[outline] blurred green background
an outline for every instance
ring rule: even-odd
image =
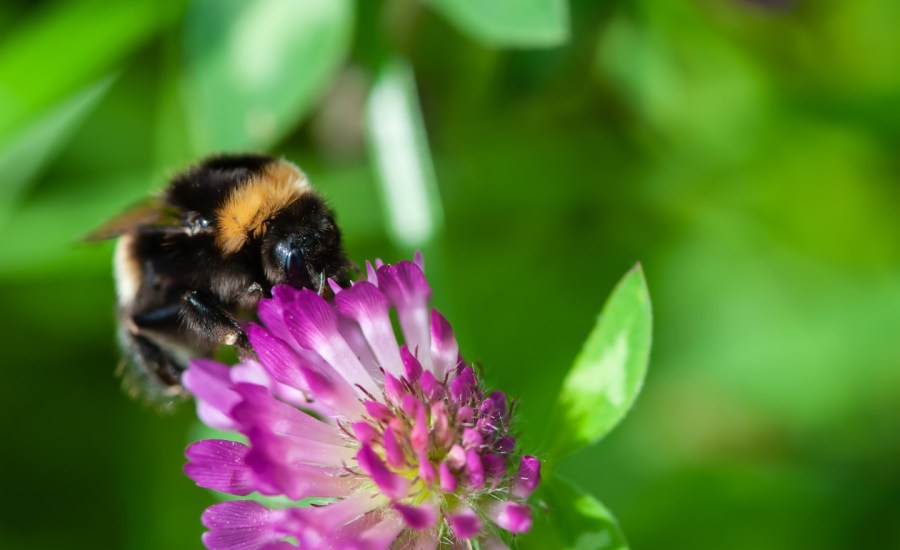
[[[900,4],[894,0],[607,0],[422,0],[266,0],[5,1],[0,6],[0,303],[3,307],[1,408],[3,485],[0,548],[200,548],[200,512],[215,499],[180,473],[194,411],[187,405],[165,417],[125,398],[116,380],[111,245],[80,245],[81,236],[205,153],[224,150],[267,150],[299,162],[337,210],[354,260],[378,256],[393,262],[423,248],[436,302],[454,325],[467,358],[481,360],[490,383],[520,398],[520,427],[539,454],[550,407],[565,373],[615,280],[640,259],[655,303],[655,339],[649,375],[635,409],[607,439],[563,463],[560,470],[611,508],[634,549],[828,549],[900,547],[900,246],[900,155]]]

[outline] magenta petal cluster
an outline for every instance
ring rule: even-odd
[[[540,462],[534,456],[516,454],[516,442],[509,430],[511,410],[503,392],[485,393],[472,367],[463,361],[451,326],[437,310],[429,308],[430,291],[418,256],[415,262],[367,265],[367,278],[344,290],[332,284],[336,296],[330,303],[312,291],[276,286],[272,298],[261,301],[258,314],[264,326],[252,324],[246,330],[258,358],[231,368],[209,360],[194,361],[183,379],[197,399],[199,417],[212,427],[240,432],[246,441],[202,440],[187,448],[186,474],[201,486],[241,497],[254,493],[281,497],[282,505],[273,509],[253,500],[233,500],[210,506],[203,515],[205,546],[214,549],[290,548],[355,549],[460,547],[505,548],[503,532],[515,534],[530,530],[532,518],[527,500],[540,482]],[[309,506],[299,502],[312,497],[325,498],[328,504]],[[400,344],[390,317],[393,308],[403,336]]]

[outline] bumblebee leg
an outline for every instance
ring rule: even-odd
[[[214,297],[195,291],[188,291],[182,296],[181,314],[186,326],[207,341],[214,344],[235,345],[242,353],[250,349],[249,340],[238,322],[231,314],[222,307]]]
[[[127,393],[133,397],[142,396],[147,402],[152,404],[160,411],[168,410],[178,401],[187,395],[180,383],[181,373],[186,369],[182,359],[177,358],[166,348],[160,345],[149,335],[142,334],[137,326],[131,322],[131,326],[122,325],[119,330],[119,339],[124,355],[117,372]]]

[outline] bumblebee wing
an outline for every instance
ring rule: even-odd
[[[177,210],[164,204],[162,198],[152,197],[140,203],[135,204],[84,237],[84,241],[92,242],[115,238],[137,227],[150,226],[180,228],[183,224]]]

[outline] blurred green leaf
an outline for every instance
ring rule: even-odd
[[[595,442],[606,434],[624,417],[641,389],[646,372],[651,342],[651,306],[649,294],[641,266],[637,265],[622,278],[607,301],[595,326],[571,369],[565,378],[557,402],[556,415],[551,426],[548,460],[558,459]]]
[[[51,8],[40,11],[39,16],[16,25],[16,31],[5,37],[0,45],[0,137],[28,121],[32,116],[93,79],[109,71],[110,67],[150,37],[156,30],[172,21],[181,11],[183,0],[134,0],[126,2],[109,2],[101,0],[86,0],[54,3]]]
[[[27,185],[54,156],[67,141],[108,90],[114,79],[106,78],[69,98],[45,114],[17,133],[9,137],[6,143],[0,144],[0,174],[4,175],[0,187],[0,221],[4,218],[13,207]]]
[[[146,193],[151,178],[148,174],[115,175],[106,180],[96,180],[74,184],[61,191],[33,200],[15,209],[0,225],[0,278],[31,270],[69,255],[80,246],[93,248],[99,245],[80,243],[81,239],[108,219]],[[24,234],[30,238],[23,239]]]
[[[490,46],[505,47],[548,47],[563,44],[568,38],[568,3],[564,0],[429,0],[431,5],[462,30],[474,38]]]
[[[371,155],[375,163],[392,238],[406,251],[422,247],[430,242],[442,224],[442,208],[412,69],[405,61],[397,59],[386,66],[377,79],[368,100],[366,111],[366,130]]]
[[[528,535],[523,537],[521,548],[552,548],[562,550],[627,550],[628,545],[615,519],[606,507],[596,499],[559,476],[554,476],[543,482],[537,496],[544,503],[544,511],[536,513],[532,530]]]
[[[186,17],[184,99],[196,152],[243,149],[266,149],[288,133],[304,116],[327,86],[345,58],[350,44],[353,20],[353,3],[348,0],[266,0],[255,2],[236,0],[195,0]]]

